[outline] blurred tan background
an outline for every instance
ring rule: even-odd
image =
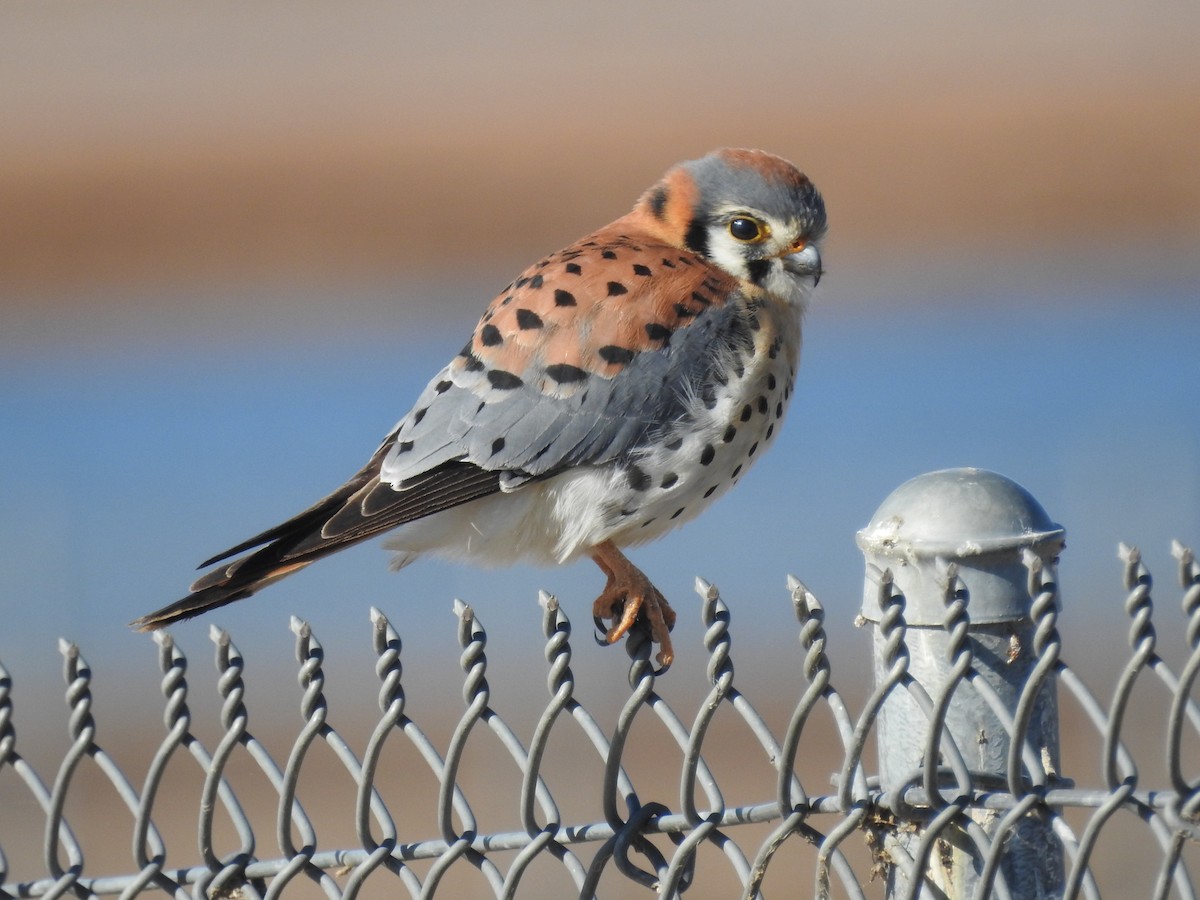
[[[10,5],[0,13],[0,275],[5,315],[40,316],[100,289],[114,303],[154,303],[154,288],[186,281],[400,278],[477,268],[496,277],[619,213],[669,164],[721,145],[757,145],[790,157],[808,171],[831,200],[834,267],[856,272],[902,261],[917,264],[940,244],[995,266],[1000,254],[1071,252],[1119,272],[1139,255],[1156,268],[1190,266],[1200,228],[1200,66],[1196,62],[1200,7],[1188,2],[826,4],[616,3],[581,5],[218,3],[200,7],[143,3]]]
[[[293,512],[353,471],[461,339],[494,291],[530,261],[619,215],[671,164],[723,145],[760,146],[796,161],[826,194],[832,223],[821,298],[811,311],[795,407],[777,447],[727,500],[687,529],[637,553],[638,560],[680,608],[679,661],[662,688],[687,720],[709,687],[691,583],[697,572],[718,583],[732,608],[739,681],[780,735],[803,686],[794,618],[781,584],[786,570],[799,573],[827,605],[836,683],[860,709],[868,677],[864,633],[852,630],[863,570],[852,536],[892,487],[924,470],[966,464],[994,467],[1026,484],[1070,533],[1063,565],[1065,650],[1105,699],[1126,654],[1116,540],[1141,541],[1161,584],[1171,585],[1170,537],[1200,544],[1200,357],[1200,4],[1193,2],[851,2],[355,3],[43,3],[0,5],[0,659],[12,670],[20,746],[48,782],[68,744],[55,639],[77,638],[95,669],[101,740],[136,783],[162,733],[153,646],[123,623],[178,596],[198,559]],[[626,694],[623,654],[588,645],[586,608],[599,586],[594,567],[487,572],[426,561],[394,577],[376,547],[362,547],[211,618],[232,631],[246,655],[253,726],[282,763],[300,720],[287,615],[309,618],[329,650],[331,714],[360,754],[376,714],[365,608],[380,604],[403,631],[413,714],[444,746],[461,707],[449,598],[464,597],[488,624],[496,703],[527,741],[545,698],[535,590],[554,590],[576,621],[576,668],[585,700],[609,729]],[[84,765],[67,810],[84,831],[89,875],[129,871],[129,836],[112,792]],[[37,806],[9,771],[0,773],[0,840],[16,878],[44,873]],[[713,742],[712,760],[731,803],[762,802],[773,790],[769,764],[731,727]],[[1157,851],[1136,826],[1106,830],[1096,862],[1111,884],[1151,883]],[[355,841],[346,793],[323,790],[339,769],[317,751],[301,794],[322,816],[321,849]],[[496,830],[515,828],[515,777],[472,748],[467,790]],[[211,746],[220,738],[205,618],[175,632],[192,657],[197,730]],[[659,731],[633,755],[643,796],[677,806],[677,754]],[[591,749],[567,738],[547,765],[572,823],[600,817],[576,766]],[[178,822],[162,816],[174,866],[193,863],[197,777],[183,766]],[[1161,709],[1137,708],[1145,786],[1163,786]],[[1064,708],[1070,776],[1095,786],[1099,745]],[[821,793],[838,762],[827,730],[803,759],[806,788]],[[272,793],[246,775],[263,857],[272,855]],[[431,780],[409,760],[383,775],[398,798],[420,774],[423,803]],[[437,831],[428,802],[404,825],[417,840]],[[1183,628],[1162,624],[1163,641],[1185,654]]]

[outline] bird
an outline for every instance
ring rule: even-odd
[[[550,566],[590,556],[607,580],[592,609],[602,643],[616,643],[639,621],[649,632],[661,671],[676,657],[670,635],[676,617],[665,597],[623,551],[651,540],[694,518],[741,478],[776,435],[795,387],[804,311],[823,274],[821,248],[828,226],[823,198],[810,179],[786,159],[760,150],[726,148],[677,164],[640,196],[630,212],[527,268],[492,300],[462,350],[432,380],[362,468],[337,489],[290,519],[205,560],[198,568],[216,567],[196,580],[185,597],[129,624],[138,631],[154,630],[244,598],[336,551],[382,534],[398,570],[426,553],[491,566],[524,560]]]

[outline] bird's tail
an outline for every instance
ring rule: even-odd
[[[187,596],[129,624],[139,631],[152,631],[239,600],[331,553],[360,542],[405,523],[500,491],[500,473],[458,461],[450,461],[406,482],[403,491],[378,478],[379,465],[387,446],[386,441],[369,464],[347,483],[300,514],[229,549],[202,563],[201,567],[223,563],[194,582]],[[253,551],[236,559],[227,560],[246,551]]]
[[[331,542],[295,554],[296,545],[320,530],[322,517],[314,517],[311,510],[264,534],[269,543],[251,553],[220,566],[204,575],[192,584],[187,595],[179,600],[130,623],[131,627],[141,631],[151,631],[248,597],[270,584],[309,565],[317,559],[344,546],[346,542]],[[246,549],[244,544],[202,564],[203,567]],[[258,544],[264,543],[259,539],[251,539]]]

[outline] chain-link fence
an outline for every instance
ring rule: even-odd
[[[303,723],[280,764],[250,729],[243,658],[228,634],[214,627],[222,731],[206,745],[193,730],[186,656],[167,634],[157,634],[165,731],[142,722],[136,737],[151,758],[133,780],[102,745],[92,707],[92,674],[77,646],[63,642],[70,744],[60,761],[29,760],[18,747],[12,676],[0,670],[0,821],[42,836],[37,877],[17,878],[0,842],[0,897],[52,897],[167,892],[177,896],[498,897],[630,896],[1045,897],[1195,897],[1189,862],[1200,813],[1200,782],[1194,768],[1200,711],[1190,694],[1200,669],[1200,567],[1191,551],[1176,543],[1184,620],[1189,656],[1179,669],[1157,652],[1151,577],[1136,550],[1122,547],[1130,646],[1120,654],[1106,648],[1115,686],[1104,704],[1064,660],[1055,563],[1063,532],[1020,509],[1015,532],[999,534],[995,483],[959,472],[927,476],[921,494],[954,481],[928,514],[906,499],[900,514],[886,503],[859,539],[869,560],[861,623],[873,632],[875,679],[857,714],[835,685],[821,603],[797,580],[790,581],[800,646],[787,677],[755,701],[735,685],[729,610],[713,587],[700,581],[708,691],[693,711],[671,702],[672,676],[655,673],[649,643],[641,631],[628,640],[630,692],[609,722],[577,700],[570,622],[553,597],[541,595],[548,699],[522,692],[531,729],[524,737],[492,703],[484,627],[470,608],[457,603],[463,700],[443,742],[408,713],[422,678],[402,669],[400,636],[379,610],[370,617],[379,709],[358,749],[330,721],[322,646],[306,624],[294,619]],[[100,782],[109,797],[101,828],[132,846],[133,861],[120,871],[97,871],[87,855],[96,824],[71,819],[71,798]],[[1143,784],[1134,747],[1149,745],[1165,764],[1163,785]],[[1076,784],[1066,759],[1098,757],[1096,783]],[[946,499],[983,511],[993,529],[947,514]],[[743,769],[769,771],[768,787],[744,799]],[[760,710],[783,700],[789,712],[773,728]],[[1133,709],[1157,713],[1132,737],[1128,723]],[[933,540],[934,521],[961,530],[955,542]],[[573,819],[562,802],[569,788],[583,814]],[[1109,882],[1097,873],[1105,856],[1118,861]],[[351,831],[331,829],[333,802]],[[1021,604],[1006,613],[1018,582]]]

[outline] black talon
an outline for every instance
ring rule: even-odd
[[[601,617],[597,616],[593,616],[593,622],[597,632],[592,636],[599,646],[609,646],[609,642],[607,638],[608,631]]]

